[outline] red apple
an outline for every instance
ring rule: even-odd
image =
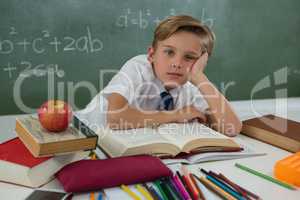
[[[51,132],[59,132],[63,131],[68,128],[70,122],[72,118],[72,108],[66,102],[59,100],[50,100],[42,104],[42,105],[38,110],[38,114],[39,120],[41,124],[43,127]]]

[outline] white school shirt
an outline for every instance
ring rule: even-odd
[[[97,126],[106,127],[106,114],[108,103],[106,98],[113,93],[117,93],[123,96],[128,102],[129,106],[142,110],[160,110],[159,106],[161,101],[160,92],[166,91],[162,83],[154,74],[152,66],[148,60],[146,55],[139,55],[132,58],[126,62],[120,70],[100,93],[94,97],[84,110],[78,112],[79,117],[87,122],[93,129],[98,128]],[[192,83],[188,82],[183,85],[169,91],[173,98],[175,110],[191,105],[196,106],[194,107],[203,113],[209,106],[198,89]]]

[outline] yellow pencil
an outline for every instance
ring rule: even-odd
[[[143,200],[131,190],[130,189],[129,187],[125,185],[121,185],[121,189],[125,192],[131,197],[135,200]]]
[[[204,177],[199,177],[199,180],[207,187],[213,191],[221,197],[227,200],[236,200],[236,198],[234,198],[234,197],[223,190],[210,181]]]
[[[92,192],[90,194],[90,200],[95,200],[95,194],[96,193]],[[97,158],[95,153],[93,151],[91,157],[92,160],[96,160]]]
[[[147,199],[145,200],[154,200],[147,190],[143,189],[145,188],[143,187],[139,184],[137,184],[136,187],[139,192]]]

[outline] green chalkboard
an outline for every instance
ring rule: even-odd
[[[152,1],[144,0],[115,0],[111,1],[101,0],[0,0],[0,114],[28,113],[35,112],[36,108],[49,98],[57,97],[69,101],[75,109],[83,108],[98,91],[105,86],[115,72],[130,58],[136,55],[146,53],[147,47],[151,44],[153,31],[158,22],[170,15],[189,14],[201,20],[213,29],[217,37],[214,54],[209,61],[206,72],[211,81],[231,100],[269,98],[289,96],[300,96],[298,85],[300,80],[300,0],[255,0],[249,1],[227,0],[156,0]]]

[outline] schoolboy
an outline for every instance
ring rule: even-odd
[[[91,112],[107,111],[100,121],[107,125],[113,129],[124,129],[139,128],[149,126],[156,126],[166,123],[184,123],[197,120],[200,123],[204,123],[216,130],[229,136],[236,136],[240,131],[242,126],[241,122],[226,99],[209,80],[204,72],[208,59],[212,54],[215,38],[213,32],[205,25],[193,17],[184,15],[172,16],[162,21],[157,27],[154,33],[154,38],[147,55],[139,55],[127,61],[118,73],[114,76],[110,82],[93,100],[88,107]],[[91,115],[93,119],[99,122],[99,115]]]

